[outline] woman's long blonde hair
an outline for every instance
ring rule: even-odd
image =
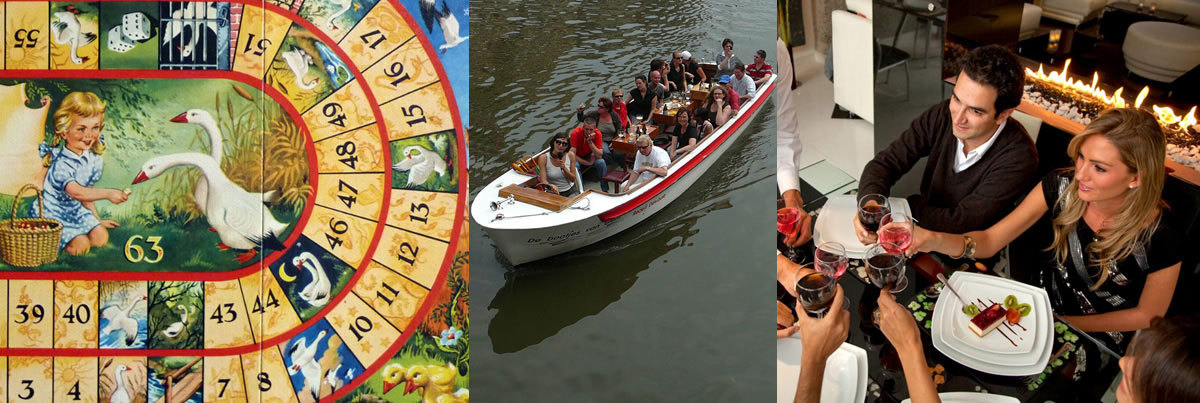
[[[1110,109],[1101,113],[1083,132],[1072,139],[1068,146],[1068,153],[1074,162],[1079,160],[1082,143],[1094,136],[1101,136],[1111,142],[1119,152],[1121,160],[1140,181],[1140,185],[1128,190],[1117,214],[1109,220],[1107,225],[1097,233],[1098,240],[1087,244],[1085,252],[1098,257],[1097,278],[1093,291],[1107,280],[1109,265],[1127,258],[1148,241],[1160,223],[1161,210],[1165,205],[1161,198],[1165,177],[1165,136],[1160,125],[1151,114],[1137,109]],[[1089,204],[1078,197],[1078,182],[1074,174],[1074,168],[1069,168],[1070,184],[1056,202],[1065,206],[1053,220],[1054,240],[1052,246],[1059,264],[1066,264],[1069,254],[1069,236],[1075,230]]]
[[[73,120],[73,116],[90,117],[104,114],[107,105],[95,94],[91,92],[72,92],[67,95],[53,115],[54,129],[54,135],[51,142],[51,147],[58,147],[62,142]],[[97,140],[91,148],[92,152],[98,155],[103,154],[105,147],[102,141]],[[43,156],[43,166],[50,166],[52,155]]]

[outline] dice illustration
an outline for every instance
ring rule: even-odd
[[[125,37],[122,32],[122,26],[115,26],[108,32],[108,48],[115,52],[124,53],[134,48],[135,42]]]
[[[147,15],[141,12],[133,12],[123,15],[122,20],[122,32],[125,37],[131,40],[141,42],[150,38],[151,34],[151,23]]]

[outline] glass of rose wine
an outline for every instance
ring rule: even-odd
[[[861,196],[858,200],[858,217],[860,222],[866,230],[873,233],[877,231],[880,225],[880,220],[890,212],[887,197],[879,194],[869,194]]]
[[[840,279],[846,270],[848,265],[848,258],[844,246],[836,242],[823,242],[814,249],[814,258],[816,266],[816,270],[839,279]]]
[[[894,211],[890,211],[882,217],[879,223],[879,228],[877,232],[879,239],[879,244],[885,248],[887,252],[905,256],[907,249],[912,243],[914,220],[904,212]]]

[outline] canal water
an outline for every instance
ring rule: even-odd
[[[688,191],[651,218],[622,233],[574,252],[515,267],[505,262],[478,224],[471,223],[471,393],[491,401],[654,400],[764,400],[774,396],[772,273],[774,269],[775,143],[774,101],[769,99],[744,133]],[[734,40],[737,56],[749,64],[756,49],[766,49],[769,63],[775,65],[775,3],[731,0],[690,0],[666,2],[570,2],[535,0],[471,2],[471,95],[470,184],[474,191],[499,176],[517,158],[544,149],[552,133],[574,127],[576,105],[594,107],[597,98],[617,86],[629,93],[635,75],[646,74],[653,58],[669,59],[672,50],[682,49],[711,60],[726,36]]]

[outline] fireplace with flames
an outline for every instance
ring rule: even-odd
[[[1126,107],[1141,108],[1150,90],[1149,85],[1143,88],[1131,104],[1122,95],[1124,88],[1118,88],[1109,96],[1104,89],[1098,88],[1099,76],[1094,72],[1090,83],[1069,77],[1068,70],[1072,60],[1068,59],[1061,70],[1046,74],[1040,64],[1037,71],[1027,68],[1023,100],[1050,113],[1060,116],[1080,125],[1080,130],[1102,111],[1109,108],[1122,108]],[[1167,138],[1167,158],[1200,172],[1200,128],[1196,116],[1197,106],[1192,106],[1186,114],[1179,115],[1169,106],[1150,105],[1151,111],[1158,119],[1163,128]]]

